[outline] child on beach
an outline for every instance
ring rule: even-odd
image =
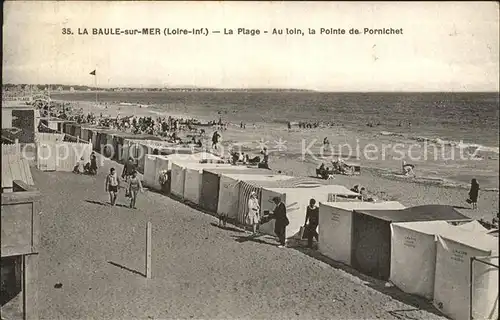
[[[137,173],[138,172],[134,171],[131,176],[129,180],[128,189],[129,190],[131,199],[130,204],[130,208],[132,208],[136,209],[136,205],[137,195],[139,191],[144,192],[140,179],[137,177]]]
[[[105,191],[109,193],[111,206],[114,206],[116,202],[119,185],[119,179],[114,168],[110,168],[110,172],[106,178],[105,187]]]

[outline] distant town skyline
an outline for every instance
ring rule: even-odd
[[[452,92],[499,92],[499,31],[498,2],[422,2],[410,3],[368,2],[364,3],[348,2],[192,2],[7,2],[4,6],[3,82],[43,85],[53,83],[105,88],[179,88],[308,90],[342,92]],[[222,32],[206,36],[92,35],[92,28],[142,29],[147,28],[205,28]],[[310,35],[308,29],[360,29],[366,28],[386,28],[401,29],[403,34],[381,35]],[[295,28],[303,30],[306,35],[224,35],[224,30],[241,28],[265,30]],[[62,28],[72,28],[73,35],[63,34]],[[90,35],[78,35],[78,28],[89,31]],[[88,74],[97,69],[96,76]]]

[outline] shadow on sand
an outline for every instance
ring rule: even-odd
[[[443,317],[448,318],[433,306],[431,302],[422,297],[420,297],[406,293],[394,286],[386,287],[386,281],[381,280],[365,275],[348,265],[333,260],[323,255],[317,250],[310,249],[302,245],[297,245],[290,248],[325,263],[336,269],[341,270],[353,276],[358,278],[362,281],[369,287],[394,299],[414,307],[414,309],[387,310],[387,312],[393,316],[400,319],[415,319],[411,316],[411,312],[416,312],[421,310]]]
[[[457,206],[453,206],[454,209],[472,209],[472,207]]]
[[[264,235],[248,235],[246,236],[233,236],[236,242],[241,243],[247,242],[251,242],[268,245],[275,246],[277,246],[277,242],[270,239],[268,236]]]
[[[146,275],[140,272],[129,268],[121,265],[117,263],[111,261],[107,261],[108,263],[112,265],[120,268],[127,271],[131,272],[131,273],[139,275],[145,277]]]
[[[244,231],[241,230],[227,225],[225,226],[221,226],[216,223],[210,223],[211,226],[216,227],[223,230],[235,232],[239,233],[243,233]]]
[[[110,206],[110,204],[106,202],[91,200],[85,200],[85,202],[98,205],[105,206]],[[130,207],[122,204],[114,204],[118,207],[128,208]]]

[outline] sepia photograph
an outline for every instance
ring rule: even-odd
[[[1,319],[208,320],[378,320],[499,320],[499,214],[500,6],[498,2],[458,2],[184,1],[7,1],[3,2],[2,72]]]

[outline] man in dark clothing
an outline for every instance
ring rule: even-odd
[[[286,244],[286,226],[290,223],[286,215],[286,205],[282,202],[280,197],[275,197],[272,199],[276,206],[273,212],[273,217],[275,220],[275,224],[274,231],[278,238],[280,243],[279,248],[284,248]]]
[[[314,237],[319,242],[319,236],[316,230],[318,226],[319,222],[319,209],[316,205],[315,199],[310,199],[310,203],[306,210],[306,217],[304,226],[305,228],[305,232],[307,233],[308,245],[309,248],[313,248],[312,247]],[[308,223],[309,220],[309,225]]]
[[[219,141],[220,135],[217,131],[215,131],[212,137],[212,148],[217,149],[217,145]]]
[[[92,152],[90,158],[90,173],[94,175],[97,174],[97,168],[98,170],[97,164],[97,160],[96,156],[94,152]]]
[[[132,157],[129,157],[128,161],[124,164],[122,175],[122,178],[128,183],[129,180],[133,173],[134,172],[136,171],[136,166],[134,161]],[[126,190],[126,195],[127,197],[130,193],[129,190]]]

